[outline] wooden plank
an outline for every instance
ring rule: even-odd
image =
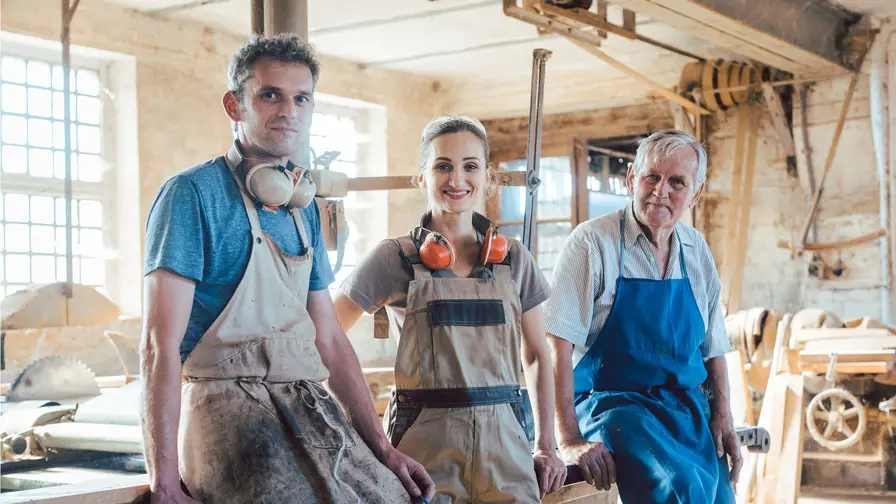
[[[142,502],[147,496],[149,487],[147,474],[140,475],[129,475],[102,479],[83,483],[9,493],[3,493],[2,504],[111,504],[134,503]]]
[[[893,337],[887,329],[877,328],[868,328],[864,329],[856,328],[810,328],[794,330],[792,338],[796,348],[800,348],[807,349],[808,345],[813,345],[812,349],[823,350],[828,350],[830,348],[838,348],[841,344],[839,340],[848,340],[854,343],[860,342],[864,345],[869,345],[877,342],[876,339],[885,338],[880,344],[887,344],[886,339]],[[824,340],[837,340],[829,346],[819,346],[817,342]]]
[[[890,367],[887,363],[879,362],[862,362],[842,363],[838,362],[835,368],[835,373],[852,374],[879,374],[886,373]],[[828,365],[823,363],[808,363],[804,364],[800,364],[800,370],[809,372],[824,373],[828,370]]]
[[[731,296],[731,286],[733,282],[735,255],[735,247],[737,236],[737,229],[738,215],[742,207],[741,203],[743,187],[741,180],[743,168],[743,154],[749,122],[749,110],[747,106],[742,106],[737,109],[737,132],[731,180],[731,196],[727,206],[727,219],[725,240],[724,244],[722,266],[724,270],[723,279],[725,290],[724,300],[727,304]],[[729,307],[728,312],[732,313],[737,312]]]
[[[758,141],[759,111],[750,107],[749,136],[743,178],[743,195],[740,204],[740,209],[737,230],[737,246],[734,260],[732,281],[731,281],[727,305],[729,312],[734,312],[740,309],[739,305],[742,291],[742,283],[747,245],[750,217],[752,207],[753,179],[754,181],[756,150]]]
[[[598,490],[593,486],[583,482],[562,487],[556,492],[546,495],[541,504],[617,504],[618,500],[618,489],[614,484],[610,491]]]
[[[754,425],[754,420],[751,395],[748,387],[744,364],[743,355],[740,351],[733,351],[725,354],[727,373],[729,378],[730,400],[730,407],[733,421],[735,426],[746,425]]]
[[[805,418],[804,379],[802,375],[792,375],[787,377],[786,404],[784,414],[784,429],[782,448],[780,458],[780,467],[789,469],[782,471],[778,476],[774,503],[779,504],[795,504],[799,494],[802,469],[802,452]]]
[[[843,71],[845,68],[836,62],[783,40],[775,36],[746,25],[742,20],[729,17],[690,0],[614,0],[615,4],[632,10],[663,22],[677,28],[686,30],[693,35],[712,42],[771,66],[797,74],[813,72],[830,72]]]
[[[661,96],[672,101],[680,104],[687,110],[693,113],[698,111],[702,114],[709,114],[709,111],[686,98],[678,94],[647,76],[613,58],[606,53],[595,46],[575,39],[557,30],[557,33],[589,53],[605,62],[609,66],[650,87]]]
[[[412,181],[412,176],[409,175],[405,176],[354,177],[347,180],[348,191],[371,191],[386,190],[413,189],[417,188]],[[499,171],[495,173],[498,186],[525,186],[525,171]]]
[[[856,237],[831,242],[817,243],[806,243],[801,247],[795,246],[784,240],[777,241],[777,248],[818,252],[825,251],[840,250],[865,244],[886,236],[887,232],[884,228],[879,229]]]
[[[836,351],[837,362],[880,362],[889,363],[893,362],[896,355],[896,350],[860,351],[846,350],[848,351]],[[832,352],[812,352],[803,350],[799,355],[799,361],[801,365],[813,363],[830,363]]]
[[[694,18],[691,13],[686,14],[677,6],[663,5],[664,0],[613,0],[614,4],[659,21],[752,59],[795,74],[802,74],[828,72],[842,72],[843,68],[824,59],[818,60],[818,56],[790,45],[756,30],[747,29],[748,33],[735,33],[731,31],[733,22],[724,17],[717,22]]]

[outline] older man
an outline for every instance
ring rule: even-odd
[[[582,223],[569,237],[552,278],[553,295],[546,306],[546,325],[554,350],[560,447],[568,461],[577,463],[588,481],[603,489],[616,482],[624,503],[734,503],[729,476],[728,457],[732,462],[730,477],[735,480],[741,465],[737,439],[731,421],[724,353],[729,350],[720,304],[721,286],[708,245],[695,229],[679,221],[684,211],[698,203],[706,176],[706,152],[691,135],[672,130],[656,132],[641,142],[626,181],[634,202],[620,211]]]

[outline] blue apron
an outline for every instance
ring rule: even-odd
[[[583,436],[591,442],[603,442],[614,456],[619,493],[624,503],[735,503],[733,489],[730,483],[727,457],[718,458],[709,427],[709,405],[701,387],[707,376],[700,349],[707,333],[685,269],[684,252],[679,240],[680,279],[657,280],[625,277],[623,268],[625,249],[625,214],[624,210],[620,217],[621,241],[615,299],[608,318],[594,343],[574,369],[576,413]]]

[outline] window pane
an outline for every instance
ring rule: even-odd
[[[55,250],[57,254],[65,254],[67,249],[66,246],[65,231],[65,227],[55,227]],[[73,240],[74,238],[74,234],[77,230],[73,228]]]
[[[82,283],[89,285],[103,285],[105,281],[104,261],[101,259],[88,259],[86,258],[81,260]]]
[[[101,101],[97,98],[92,97],[78,96],[78,113],[77,118],[79,122],[91,124],[99,124],[101,116]]]
[[[571,218],[572,214],[571,200],[573,191],[569,157],[550,157],[541,159],[539,175],[543,181],[537,192],[537,219],[548,219]],[[500,220],[507,221],[518,221],[523,220],[525,211],[526,191],[524,187],[500,187]],[[500,170],[521,171],[526,171],[526,161],[522,159],[500,164]]]
[[[64,122],[58,121],[53,123],[53,146],[57,149],[65,149],[65,137]],[[71,146],[72,150],[76,150],[78,145],[78,132],[76,127],[72,126],[70,129],[71,141]]]
[[[102,205],[99,201],[93,200],[81,200],[79,204],[80,208],[80,225],[82,226],[97,227],[98,228],[102,226]]]
[[[79,254],[87,256],[96,257],[102,256],[103,250],[103,238],[102,231],[98,229],[85,229],[83,228],[79,230],[80,245],[81,243]]]
[[[0,254],[0,282],[1,282],[5,281],[4,270],[5,263],[5,259],[4,255]]]
[[[56,259],[56,275],[57,281],[66,281],[66,258],[57,256]],[[80,259],[74,256],[73,261],[73,281],[80,284]]]
[[[56,275],[56,281],[62,282],[66,281],[66,258],[57,256],[55,258],[56,263],[56,267],[55,271]]]
[[[51,70],[50,65],[44,62],[32,60],[28,62],[28,84],[34,86],[51,87]]]
[[[78,157],[78,178],[83,181],[88,182],[102,182],[103,166],[102,160],[99,156],[90,154],[80,154]]]
[[[37,283],[50,283],[56,281],[55,266],[55,256],[32,256],[31,261],[31,268],[32,282]]]
[[[31,227],[31,251],[39,253],[47,253],[51,254],[55,252],[55,232],[53,226],[43,226],[35,225]]]
[[[4,226],[5,225],[0,224],[0,250],[5,250],[4,231],[3,232]]]
[[[54,176],[59,179],[65,179],[65,151],[54,151]],[[72,179],[75,180],[78,178],[79,170],[78,162],[79,156],[74,152],[71,157],[72,169]]]
[[[556,264],[567,237],[571,231],[571,224],[567,222],[565,223],[542,223],[537,225],[537,231],[538,235],[537,244],[537,255],[536,259],[540,268],[545,275],[549,278]]]
[[[49,90],[37,88],[30,88],[28,91],[28,113],[31,115],[43,117],[50,117],[52,110],[52,102],[51,93]]]
[[[16,116],[4,115],[2,118],[2,139],[3,143],[25,145],[27,138],[27,122],[25,118]]]
[[[24,147],[4,145],[2,149],[2,159],[3,171],[6,173],[27,173],[27,151]]]
[[[4,112],[19,113],[24,114],[27,112],[26,101],[26,87],[24,86],[11,84],[2,84],[2,109]]]
[[[64,103],[64,92],[53,92],[53,119],[64,120],[65,116]],[[77,101],[76,96],[72,93],[70,93],[71,98],[70,103],[71,110],[70,115],[71,120],[74,120],[77,116]]]
[[[85,70],[79,70],[77,73],[77,89],[78,93],[94,96],[98,95],[100,89],[99,80],[96,72]]]
[[[32,176],[39,177],[53,177],[53,151],[46,149],[29,149],[29,172]]]
[[[30,247],[29,246],[30,241],[29,236],[29,226],[26,224],[7,224],[5,227],[5,250],[15,252],[28,252]]]
[[[66,225],[66,204],[64,198],[55,198],[56,210],[56,225]],[[77,226],[79,221],[78,218],[78,199],[72,199],[73,225]]]
[[[7,221],[18,222],[28,222],[29,218],[29,205],[28,196],[23,194],[6,194],[4,199],[5,209],[5,217]]]
[[[2,67],[0,67],[0,73],[2,73],[2,80],[8,82],[25,83],[26,79],[26,69],[24,60],[16,57],[4,56],[2,59]]]
[[[43,147],[52,147],[54,138],[53,137],[54,133],[51,121],[43,119],[32,119],[34,118],[28,120],[28,142],[30,146]]]
[[[31,210],[30,219],[31,223],[37,223],[54,224],[54,200],[52,197],[42,196],[31,196],[30,201],[30,206]]]
[[[6,280],[9,282],[26,283],[30,283],[30,260],[28,255],[6,255],[6,270],[7,276]]]
[[[93,126],[78,125],[78,150],[82,152],[93,153],[100,153],[101,151],[100,128]]]

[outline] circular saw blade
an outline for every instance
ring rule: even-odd
[[[86,365],[70,356],[58,355],[53,355],[36,360],[29,364],[19,375],[10,387],[7,397],[8,401],[41,400],[62,400],[98,396],[101,392],[94,375]]]

